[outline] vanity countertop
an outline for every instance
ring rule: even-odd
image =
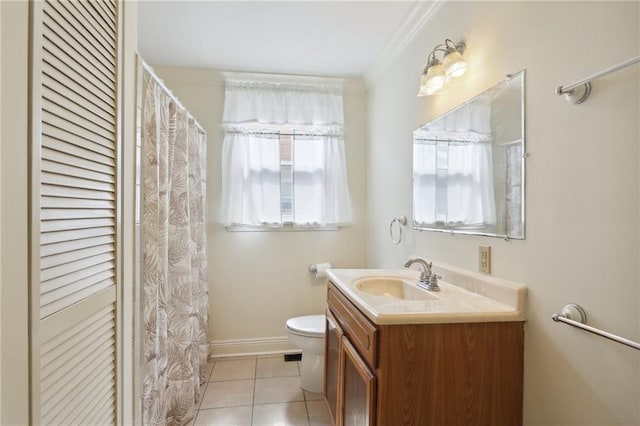
[[[434,273],[443,277],[439,280],[440,292],[428,292],[416,286],[420,273],[416,270],[406,268],[396,269],[331,269],[327,271],[330,280],[375,324],[414,324],[524,321],[527,291],[524,285],[486,275],[468,271],[448,265],[434,263],[432,268]],[[416,290],[428,293],[424,300],[412,300],[383,296],[369,293],[358,289],[358,282],[375,277],[399,279]]]

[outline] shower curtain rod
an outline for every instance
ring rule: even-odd
[[[138,59],[141,63],[143,67],[150,75],[155,81],[178,106],[187,113],[188,117],[193,120],[196,126],[201,132],[205,134],[207,133],[197,120],[191,113],[180,101],[164,83],[157,75],[153,69],[148,65],[140,55],[138,55]]]

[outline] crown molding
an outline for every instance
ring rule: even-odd
[[[391,64],[414,38],[421,29],[436,15],[443,5],[446,0],[435,0],[429,1],[417,0],[410,11],[402,24],[365,72],[363,78],[367,86],[371,86]]]

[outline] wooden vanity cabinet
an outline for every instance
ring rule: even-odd
[[[522,322],[375,325],[347,299],[333,283],[329,282],[328,295],[325,385],[325,397],[335,426],[402,426],[406,425],[425,426],[485,426],[516,426],[522,424],[523,369],[523,352],[524,334]]]

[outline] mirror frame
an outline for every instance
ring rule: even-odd
[[[522,153],[521,160],[521,213],[522,235],[515,236],[506,234],[499,234],[470,229],[457,229],[442,227],[441,228],[420,226],[415,220],[415,202],[412,195],[412,225],[413,229],[420,231],[432,231],[453,234],[460,234],[484,236],[502,238],[506,240],[514,239],[521,240],[526,239],[526,227],[525,216],[526,206],[525,202],[526,186],[525,172],[526,166],[526,160],[528,156],[526,149],[525,112],[525,71],[524,69],[512,74],[507,74],[503,80],[441,115],[427,123],[419,127],[419,129],[429,125],[463,107],[489,92],[496,89],[502,84],[514,78],[521,76],[520,90],[521,126],[521,149]],[[414,177],[412,173],[412,194],[413,194]]]

